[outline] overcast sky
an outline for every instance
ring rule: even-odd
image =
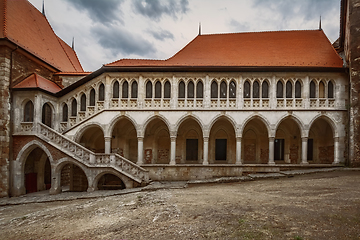
[[[56,34],[71,46],[72,38],[75,37],[75,49],[85,71],[93,71],[99,68],[104,64],[112,62],[122,58],[161,59],[166,59],[172,56],[198,35],[200,21],[203,34],[289,30],[318,29],[320,14],[322,18],[322,28],[332,43],[339,37],[339,28],[340,0],[100,0],[45,0],[45,9],[46,15]],[[28,0],[41,11],[43,0]]]

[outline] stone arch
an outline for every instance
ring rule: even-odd
[[[172,130],[171,125],[167,118],[162,115],[158,114],[157,115],[153,115],[147,118],[143,124],[142,125],[142,129],[139,129],[140,132],[144,134],[147,127],[149,123],[155,119],[158,119],[164,122],[167,127],[169,131],[170,134]]]
[[[124,118],[128,120],[132,123],[138,133],[140,129],[141,130],[138,125],[135,119],[130,116],[126,114],[120,114],[116,116],[115,116],[108,125],[104,132],[105,132],[105,136],[111,136],[112,132],[113,132],[114,128],[118,121],[122,120]]]
[[[235,135],[238,131],[237,122],[236,124],[235,118],[234,120],[231,116],[224,114],[220,114],[218,115],[213,118],[208,126],[208,129],[211,131],[212,128],[215,123],[219,120],[224,119],[228,120],[231,124],[235,133]]]
[[[188,114],[184,116],[179,119],[175,125],[175,127],[174,132],[177,133],[181,124],[185,121],[190,118],[196,121],[199,125],[202,130],[202,133],[204,137],[205,135],[204,127],[205,127],[202,121],[197,116],[193,115],[190,115]]]
[[[124,185],[124,188],[132,188],[132,181],[128,178],[120,173],[114,170],[110,169],[106,169],[105,171],[102,171],[98,174],[97,174],[93,180],[93,183],[95,190],[99,190],[98,187],[99,181],[104,175],[109,174],[113,175],[117,177],[121,180]]]
[[[313,123],[319,119],[323,119],[331,126],[333,135],[335,136],[333,137],[339,137],[339,133],[338,132],[337,127],[334,120],[328,116],[327,115],[319,114],[313,118],[310,122],[309,125],[309,130],[312,127]]]
[[[83,145],[83,146],[87,148],[91,151],[98,153],[104,153],[105,151],[105,140],[104,131],[102,127],[102,126],[97,123],[88,123],[83,127],[76,133],[75,138],[76,142]],[[91,129],[95,129],[95,132],[91,135],[93,136],[86,136]],[[96,132],[98,131],[96,129],[100,130],[100,132]],[[81,142],[83,140],[86,142]],[[85,139],[82,138],[85,137]],[[95,139],[93,138],[96,137]]]
[[[102,125],[98,123],[94,122],[90,122],[92,123],[86,123],[82,125],[81,126],[75,134],[74,137],[74,141],[78,143],[85,132],[90,128],[95,127],[99,127],[105,136],[105,131]]]
[[[269,137],[271,136],[271,125],[270,123],[263,115],[259,114],[252,114],[252,115],[245,119],[244,123],[242,125],[239,129],[238,133],[238,136],[242,136],[243,134],[243,132],[247,124],[251,121],[255,119],[257,119],[264,123],[267,129]]]
[[[305,127],[304,127],[305,125],[300,118],[295,115],[288,114],[284,116],[279,119],[275,125],[275,129],[274,130],[276,131],[281,123],[287,119],[292,119],[297,123],[300,130],[301,135],[303,138],[305,134]]]

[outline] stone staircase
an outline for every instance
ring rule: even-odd
[[[119,155],[114,153],[108,154],[101,154],[95,153],[91,151],[77,143],[71,140],[59,133],[45,125],[39,122],[36,128],[36,136],[45,141],[60,151],[82,164],[90,168],[111,168],[115,170],[121,174],[126,176],[136,182],[140,184],[145,184],[149,183],[149,175],[148,171],[141,167],[135,164],[129,160]]]

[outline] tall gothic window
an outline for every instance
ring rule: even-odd
[[[334,98],[334,87],[332,81],[329,81],[328,84],[328,98]]]
[[[32,102],[32,101],[29,100],[25,105],[24,112],[24,122],[33,122],[34,114],[34,106]]]
[[[77,103],[76,99],[73,99],[71,106],[71,116],[75,117],[76,115],[77,117]]]
[[[191,81],[189,82],[187,88],[188,86],[187,97],[190,98],[194,98],[194,83]]]
[[[245,81],[244,86],[244,98],[250,98],[250,85],[249,81]]]
[[[43,106],[42,111],[42,123],[50,127],[51,127],[52,121],[52,110],[51,106],[47,103],[46,102]]]
[[[256,80],[253,84],[253,98],[260,98],[260,88],[258,80],[257,82]]]
[[[125,81],[124,82],[122,85],[122,98],[128,98],[128,83],[129,82]]]
[[[62,122],[67,122],[68,120],[68,107],[66,103],[63,105],[62,118]]]
[[[277,98],[283,98],[283,83],[280,81],[278,81],[277,84]]]
[[[155,85],[155,98],[161,98],[161,85],[160,81],[157,81]]]
[[[166,81],[164,85],[164,98],[171,98],[171,86],[169,81]]]
[[[287,81],[286,86],[286,98],[292,98],[292,85],[291,81]]]
[[[211,98],[218,98],[218,85],[216,81],[213,81],[211,85]]]
[[[269,98],[269,96],[268,92],[269,86],[267,81],[263,81],[262,86],[262,98]]]
[[[183,81],[182,80],[179,84],[179,91],[178,95],[179,94],[178,98],[185,98],[185,85]]]
[[[119,98],[119,82],[117,81],[115,81],[113,85],[113,98]]]
[[[319,98],[325,98],[325,86],[323,81],[322,80],[319,84]]]
[[[150,81],[148,81],[146,85],[146,98],[152,98],[152,82]]]
[[[138,96],[138,85],[136,81],[133,81],[131,88],[131,98],[137,98]]]
[[[95,106],[95,89],[92,89],[90,92],[90,106]]]
[[[229,87],[229,98],[236,98],[236,85],[235,81],[231,81]]]
[[[80,107],[80,111],[86,111],[86,95],[84,94],[82,94],[81,98]]]
[[[99,101],[104,101],[105,99],[105,88],[104,84],[101,84],[99,87]]]
[[[316,82],[312,81],[310,83],[310,98],[315,98],[316,96],[316,88],[315,83]]]
[[[227,98],[227,85],[225,81],[222,81],[220,85],[220,98]]]
[[[196,89],[196,98],[203,98],[203,85],[202,81],[198,81]]]
[[[301,85],[300,81],[296,81],[295,86],[295,98],[301,98]]]

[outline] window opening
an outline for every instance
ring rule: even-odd
[[[329,81],[328,84],[328,98],[334,98],[334,87],[332,81]]]
[[[155,98],[161,98],[161,84],[158,80],[155,85]]]
[[[218,98],[218,85],[214,80],[211,85],[211,98]]]
[[[122,86],[122,98],[128,98],[128,82],[126,81],[125,80]]]
[[[164,85],[164,98],[171,98],[171,86],[169,81],[166,81]]]
[[[186,139],[186,160],[187,160],[191,161],[198,160],[198,139]]]
[[[277,98],[283,98],[283,83],[280,81],[278,81],[277,86]]]
[[[244,98],[250,98],[250,85],[249,81],[245,81],[244,86]]]
[[[80,111],[86,111],[86,95],[84,94],[82,94],[81,99],[80,107]]]
[[[104,84],[101,84],[99,87],[99,101],[104,101],[105,97],[105,88]]]
[[[77,103],[76,99],[73,99],[72,104],[71,108],[72,106],[71,116],[75,116],[73,117],[77,116]]]
[[[151,81],[148,81],[146,85],[146,98],[152,98],[152,85]]]
[[[262,84],[262,98],[269,98],[268,94],[268,90],[269,86],[267,81],[264,81]]]
[[[231,81],[229,87],[229,98],[236,98],[236,83],[233,81]]]
[[[68,120],[68,108],[67,104],[64,104],[63,107],[62,123],[63,122],[67,122]]]
[[[260,90],[259,85],[258,81],[255,81],[253,84],[253,98],[258,98],[260,97],[259,88]]]
[[[319,98],[325,98],[325,86],[322,80],[319,84]]]
[[[194,98],[194,84],[191,80],[188,84],[188,90],[187,94],[188,96],[186,97],[190,98]]]
[[[292,98],[292,83],[289,81],[287,81],[286,86],[286,98]]]
[[[95,106],[95,91],[93,88],[90,92],[90,106]]]
[[[138,85],[136,81],[133,81],[131,88],[131,98],[137,98],[138,96]]]
[[[179,96],[177,97],[181,98],[185,98],[185,85],[183,81],[182,80],[179,84]]]
[[[301,98],[301,84],[298,80],[295,84],[295,98]]]
[[[49,104],[47,103],[46,102],[43,106],[42,111],[42,123],[50,127],[51,127],[52,119],[52,110]]]
[[[119,82],[117,81],[116,80],[113,86],[113,98],[119,98]]]
[[[227,83],[226,85],[225,81],[222,81],[220,85],[220,98],[227,98]]]
[[[28,101],[25,106],[24,111],[24,122],[33,122],[34,110],[34,106],[32,102],[33,101]]]
[[[196,98],[203,98],[203,84],[200,80],[197,84],[196,93]]]
[[[311,81],[310,84],[310,98],[315,98],[316,96],[316,87],[314,81]]]

